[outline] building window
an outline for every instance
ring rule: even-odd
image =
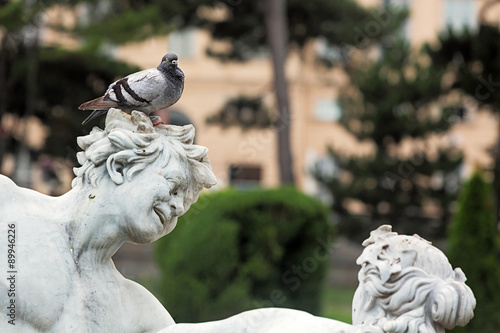
[[[443,27],[446,31],[449,27],[454,32],[460,33],[466,28],[470,30],[475,30],[477,27],[476,11],[475,0],[445,0],[443,3]]]
[[[336,100],[330,99],[317,99],[315,107],[314,116],[316,120],[326,122],[331,122],[338,121],[342,115],[342,111],[340,106]]]
[[[195,38],[196,30],[193,28],[185,28],[187,29],[180,30],[173,32],[169,35],[169,41],[168,39],[169,47],[169,51],[174,52],[178,54],[179,58],[183,59],[191,58],[195,56]]]
[[[318,156],[317,152],[310,147],[306,152],[305,158],[306,164],[307,175],[304,182],[304,191],[309,194],[317,197],[327,205],[331,205],[333,201],[332,193],[316,178],[319,177],[325,179],[333,179],[337,177],[337,165],[332,157],[323,155]]]
[[[349,47],[345,45],[338,46],[329,44],[327,39],[323,37],[319,37],[316,42],[316,54],[318,58],[328,65],[333,65],[348,60],[349,54]]]
[[[398,10],[398,11],[405,10],[410,11],[411,7],[410,0],[384,0],[384,4],[388,6],[390,6]],[[411,25],[410,20],[407,18],[402,24],[398,30],[398,36],[406,40],[410,40]]]
[[[229,170],[229,180],[231,185],[236,187],[242,189],[259,186],[261,182],[262,175],[262,171],[260,166],[243,165],[230,165]]]
[[[169,116],[168,123],[172,125],[180,126],[184,126],[190,124],[192,124],[192,121],[190,119],[184,112],[176,110],[169,110]]]

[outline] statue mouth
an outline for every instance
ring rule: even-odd
[[[154,206],[153,209],[155,213],[159,218],[162,225],[164,226],[166,225],[168,220],[165,213],[157,206]]]
[[[370,277],[373,276],[380,276],[380,272],[379,269],[372,264],[368,263],[365,263],[362,268],[361,270],[363,273],[365,279]]]

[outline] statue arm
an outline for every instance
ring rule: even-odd
[[[141,285],[133,281],[125,279],[125,288],[128,290],[122,294],[124,295],[128,295],[129,299],[126,303],[131,305],[126,312],[131,315],[128,320],[142,332],[157,332],[163,328],[176,324],[169,313],[158,300],[145,288]]]
[[[359,331],[355,326],[327,318],[317,317],[305,312],[291,309],[271,308],[264,308],[244,312],[223,320],[218,321],[193,324],[178,324],[165,328],[157,333],[183,333],[187,332],[200,333],[267,333],[276,332],[299,333],[305,332],[326,333],[378,333],[381,331],[371,331],[367,330]]]

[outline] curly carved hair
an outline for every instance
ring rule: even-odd
[[[130,118],[118,109],[109,109],[104,130],[94,127],[90,134],[77,138],[77,143],[84,151],[77,153],[77,158],[82,167],[74,168],[76,178],[72,181],[72,186],[87,184],[96,187],[101,180],[108,176],[108,170],[111,163],[118,163],[125,179],[130,181],[135,174],[143,170],[150,164],[157,163],[163,168],[167,165],[173,156],[187,159],[190,167],[187,171],[194,180],[190,186],[194,201],[202,188],[209,188],[216,184],[216,179],[211,169],[207,148],[193,144],[195,132],[193,125],[180,126],[166,125],[154,127],[150,119],[144,113],[133,111]]]
[[[353,308],[353,323],[364,327],[359,332],[402,333],[440,333],[457,326],[463,326],[469,322],[472,317],[476,302],[472,291],[465,283],[466,277],[459,267],[453,270],[446,257],[441,251],[417,235],[411,236],[398,235],[391,231],[391,226],[382,226],[371,234],[370,238],[362,244],[367,247],[357,261],[362,267],[359,274],[360,284],[356,292],[359,302]]]

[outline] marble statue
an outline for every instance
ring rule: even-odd
[[[126,242],[141,244],[151,243],[175,229],[178,218],[196,201],[201,190],[217,183],[204,147],[193,144],[194,128],[190,125],[181,127],[166,125],[153,126],[151,119],[141,112],[133,111],[130,117],[117,109],[109,109],[104,130],[95,127],[90,134],[76,139],[83,151],[77,154],[80,167],[76,169],[71,191],[59,197],[51,197],[17,186],[8,178],[0,175],[0,268],[4,275],[0,280],[0,332],[125,333],[153,332],[170,333],[277,333],[281,332],[350,333],[441,333],[456,326],[464,326],[473,316],[475,301],[472,291],[465,283],[465,274],[458,268],[453,270],[444,254],[421,237],[398,235],[388,226],[381,226],[362,244],[366,247],[356,262],[361,266],[358,277],[359,285],[353,298],[353,324],[315,316],[305,312],[291,309],[263,308],[244,312],[220,321],[192,324],[176,324],[167,311],[153,295],[139,284],[125,279],[116,269],[110,257]]]
[[[215,184],[216,180],[207,157],[207,149],[193,144],[194,128],[190,125],[182,127],[165,125],[153,126],[149,117],[139,112],[133,112],[130,118],[119,110],[111,109],[107,115],[105,131],[95,127],[89,135],[78,138],[78,144],[84,150],[76,155],[82,167],[76,168],[71,190],[60,197],[50,197],[31,190],[18,187],[8,178],[0,175],[0,250],[2,254],[0,265],[3,276],[0,280],[0,332],[73,332],[156,332],[174,323],[173,319],[156,298],[142,286],[123,277],[116,269],[111,258],[124,242],[140,244],[150,243],[172,231],[179,217],[197,200],[200,191]]]
[[[442,252],[417,235],[411,236],[399,235],[391,230],[391,226],[385,225],[375,230],[363,244],[366,247],[356,263],[362,267],[358,275],[359,285],[354,295],[352,312],[353,316],[353,325],[334,320],[313,316],[305,312],[289,309],[265,308],[244,312],[223,320],[205,323],[191,324],[178,324],[167,327],[160,333],[182,333],[186,332],[201,333],[295,333],[304,332],[327,333],[444,333],[446,329],[466,325],[472,317],[476,302],[471,290],[465,283],[465,274],[458,268],[453,270],[446,257]]]
[[[362,243],[366,247],[356,263],[362,267],[358,275],[359,285],[354,295],[352,312],[354,325],[381,328],[380,332],[389,332],[442,333],[457,326],[464,326],[472,319],[476,301],[471,289],[465,284],[466,278],[460,267],[453,269],[445,255],[430,243],[417,235],[410,236],[400,235],[391,231],[391,226],[385,225],[370,233],[370,237]]]

